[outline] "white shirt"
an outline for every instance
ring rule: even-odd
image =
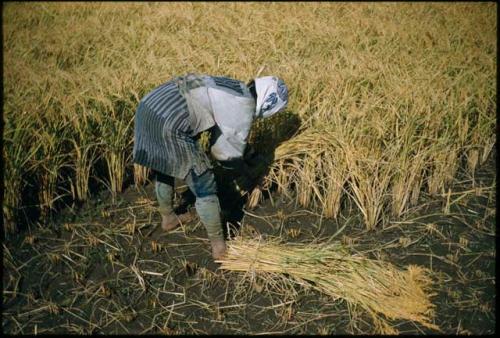
[[[208,129],[217,124],[222,133],[215,143],[211,148],[211,152],[216,160],[225,161],[243,157],[248,137],[255,113],[256,104],[255,100],[243,82],[227,78],[188,74],[178,82],[181,93],[186,99],[190,116],[193,135]]]

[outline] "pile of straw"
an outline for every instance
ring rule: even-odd
[[[438,326],[432,323],[434,307],[430,300],[431,279],[426,269],[411,265],[404,271],[387,262],[370,259],[358,253],[354,254],[340,243],[320,244],[283,244],[271,239],[248,239],[239,237],[228,243],[228,251],[225,257],[217,262],[221,263],[221,269],[248,272],[257,273],[270,278],[287,276],[291,281],[303,285],[307,285],[336,299],[343,299],[351,305],[358,306],[365,310],[372,318],[377,331],[384,334],[394,334],[399,332],[390,325],[387,319],[399,319],[415,321],[429,328],[439,330]]]

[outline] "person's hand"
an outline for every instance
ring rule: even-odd
[[[244,157],[246,163],[250,166],[254,166],[260,163],[264,163],[266,162],[266,158],[262,154],[255,151],[253,151],[246,154],[245,159]]]
[[[245,161],[247,161],[251,160],[257,153],[255,149],[252,145],[248,144],[246,148],[243,157]]]
[[[247,160],[247,173],[246,173],[252,180],[256,180],[263,176],[265,173],[267,168],[267,164],[264,157],[260,155],[255,156],[250,163]]]
[[[235,183],[237,187],[240,191],[247,191],[247,192],[251,189],[254,184],[254,180],[253,180],[247,176],[241,176],[235,180]]]

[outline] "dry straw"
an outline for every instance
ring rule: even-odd
[[[271,279],[287,277],[291,282],[309,286],[336,299],[341,299],[354,306],[358,306],[370,314],[378,333],[393,334],[398,333],[397,329],[390,325],[389,320],[408,320],[417,322],[428,328],[439,330],[438,326],[432,323],[435,307],[431,302],[431,280],[427,269],[412,265],[403,270],[387,262],[370,259],[359,253],[353,253],[345,246],[339,243],[312,244],[290,243],[283,244],[274,239],[252,238],[244,238],[240,236],[229,243],[227,255],[218,261],[224,270],[251,272],[246,275],[253,276],[257,273]]]

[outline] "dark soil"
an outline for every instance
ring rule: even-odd
[[[3,333],[15,334],[49,333],[110,334],[255,334],[259,333],[294,334],[358,334],[375,333],[370,318],[361,312],[352,310],[341,300],[333,300],[323,294],[297,286],[287,285],[288,289],[279,289],[258,277],[252,282],[238,273],[218,270],[210,255],[210,246],[204,229],[198,219],[167,234],[159,228],[160,216],[155,210],[154,185],[150,183],[140,188],[130,187],[113,202],[106,193],[79,208],[67,209],[52,223],[32,226],[30,230],[6,241],[3,250]],[[468,193],[451,195],[452,206],[446,211],[447,196],[422,196],[419,207],[407,213],[403,219],[389,221],[384,228],[368,232],[362,225],[362,220],[354,207],[346,202],[337,220],[324,219],[317,213],[297,207],[291,202],[274,193],[253,210],[241,210],[244,203],[231,188],[231,180],[219,178],[221,201],[225,217],[233,224],[227,227],[230,238],[237,231],[281,237],[284,242],[305,242],[331,240],[333,235],[347,223],[346,227],[334,238],[357,250],[370,250],[371,255],[402,267],[415,263],[433,270],[435,295],[432,299],[437,308],[435,321],[445,334],[493,334],[496,323],[495,257],[496,170],[493,158],[473,177],[461,177],[451,189],[452,193],[472,191]],[[394,321],[394,325],[402,334],[439,333],[410,322]],[[181,207],[192,200],[180,187],[176,201]]]

